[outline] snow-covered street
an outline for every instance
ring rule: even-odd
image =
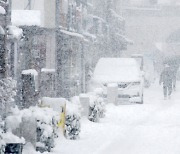
[[[179,154],[180,152],[180,111],[180,90],[180,85],[177,89],[173,94],[170,100],[164,100],[162,93],[162,87],[157,84],[152,85],[149,89],[145,89],[145,100],[144,104],[122,105],[116,106],[112,104],[108,104],[106,107],[107,110],[105,119],[101,119],[100,123],[95,123],[91,122],[85,118],[82,118],[81,124],[82,124],[80,139],[74,141],[70,140],[66,140],[62,135],[57,141],[56,146],[53,150],[52,154],[61,154],[59,153],[68,154],[72,153],[75,154],[120,154],[118,153],[125,154]]]

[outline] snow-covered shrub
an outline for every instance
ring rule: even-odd
[[[103,100],[103,98],[96,96],[91,96],[90,99],[89,110],[89,114],[88,119],[93,122],[98,122],[99,120],[99,118],[103,118],[105,115],[105,104]]]
[[[37,150],[44,152],[45,151],[50,151],[53,146],[54,148],[54,139],[55,135],[57,138],[57,130],[59,119],[60,118],[58,113],[51,108],[43,108],[35,107],[31,107],[28,109],[20,110],[17,108],[13,108],[11,112],[11,116],[8,116],[6,119],[7,130],[9,131],[13,130],[17,128],[22,129],[23,127],[23,130],[21,130],[23,137],[33,144],[35,147],[36,145]],[[32,124],[30,128],[26,128],[26,126],[29,127],[28,121]],[[29,131],[28,135],[29,134],[33,136],[28,136],[27,133],[28,129]]]
[[[0,82],[0,115],[2,116],[6,116],[6,114],[10,111],[10,107],[12,107],[14,100],[14,98],[16,94],[16,81],[11,78],[4,78],[6,79],[1,79]]]
[[[80,115],[79,113],[77,104],[74,104],[68,103],[66,107],[66,111],[65,122],[64,134],[67,139],[75,140],[79,138],[80,130]]]
[[[96,101],[96,97],[91,97],[89,107],[89,114],[88,119],[93,122],[98,122],[99,120],[99,113],[98,102]]]
[[[105,116],[105,105],[104,101],[102,97],[98,97],[97,100],[98,107],[99,111],[99,116],[100,118],[104,118]]]
[[[54,147],[54,138],[57,137],[57,126],[59,119],[59,114],[51,109],[52,108],[32,108],[32,110],[37,119],[37,141],[36,146],[37,150],[42,152],[45,151],[49,151],[49,152],[52,150],[50,149]]]

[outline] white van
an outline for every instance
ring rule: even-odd
[[[137,61],[133,58],[101,58],[98,62],[96,66],[92,77],[89,84],[89,91],[93,91],[97,88],[102,88],[104,97],[105,99],[107,96],[107,85],[113,83],[117,83],[118,87],[118,100],[123,102],[126,101],[139,103],[143,103],[143,83],[144,79],[143,78],[143,74]]]

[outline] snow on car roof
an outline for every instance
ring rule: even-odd
[[[93,78],[95,81],[108,83],[111,82],[126,82],[139,81],[140,79],[140,70],[139,66],[137,62],[134,58],[101,58],[98,62],[95,69]]]

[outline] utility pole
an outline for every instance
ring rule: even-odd
[[[33,8],[31,8],[32,4],[32,0],[28,0],[28,3],[26,7],[25,6],[25,11],[26,9],[30,10]]]
[[[56,9],[55,14],[56,12],[55,17],[56,23],[56,27],[57,29],[60,25],[60,21],[61,23],[60,19],[60,15],[61,17],[60,12],[61,14],[60,9],[60,0],[56,0]]]
[[[61,41],[59,36],[60,32],[60,21],[61,23],[60,18],[60,0],[56,0],[55,3],[56,1],[55,7],[56,5],[55,18],[55,26],[54,31],[55,35],[54,33],[55,39],[55,71],[56,69],[55,78],[55,84],[56,96],[58,96],[62,94],[62,88],[61,88],[63,83],[63,79],[62,75],[63,77],[62,71],[63,73],[62,62],[63,60],[62,59],[63,57],[62,56],[61,47],[60,47],[62,42]]]

